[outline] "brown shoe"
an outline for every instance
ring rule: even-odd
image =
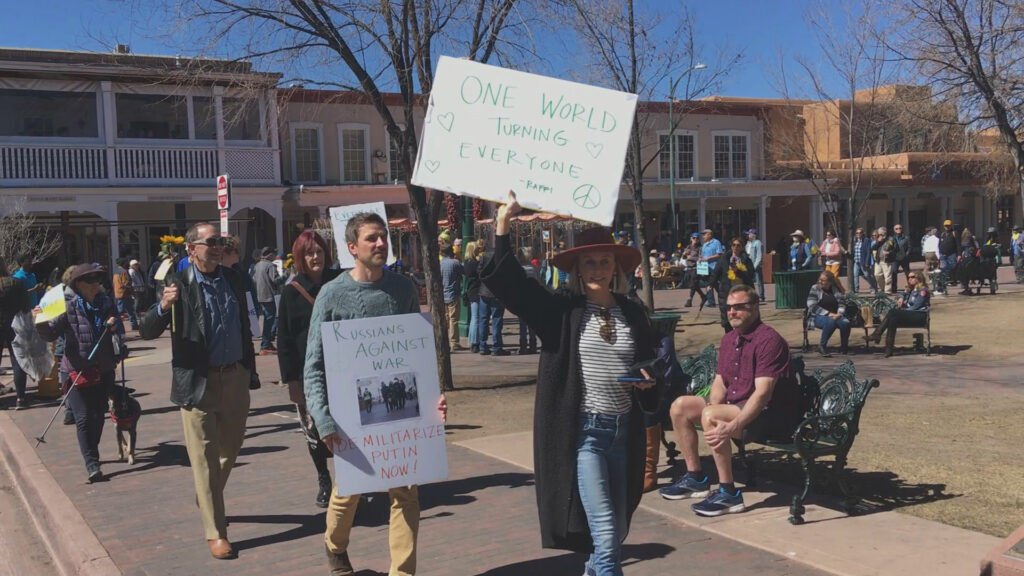
[[[212,556],[217,559],[232,559],[238,557],[230,542],[225,537],[220,539],[208,540],[208,545]]]
[[[267,349],[261,349],[258,354],[262,356],[267,355],[272,355],[277,353],[276,349],[270,348],[265,348]]]
[[[331,576],[351,576],[355,574],[354,570],[348,558],[347,551],[337,554],[332,552],[325,545],[325,549]]]

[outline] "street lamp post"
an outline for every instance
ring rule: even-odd
[[[675,102],[675,90],[679,82],[693,71],[698,70],[705,69],[706,65],[702,63],[698,63],[689,69],[673,81],[670,82],[669,105],[669,109],[668,120],[670,125],[669,138],[670,172],[670,206],[671,212],[672,234],[671,246],[674,250],[679,241],[678,236],[678,219],[675,204],[675,185],[676,173],[675,140],[674,136],[675,126],[673,119],[673,114]]]

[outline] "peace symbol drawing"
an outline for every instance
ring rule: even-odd
[[[588,184],[583,184],[576,188],[573,193],[573,201],[582,208],[587,209],[592,209],[597,207],[601,202],[601,193],[595,186]]]

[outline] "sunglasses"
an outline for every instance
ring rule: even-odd
[[[600,311],[600,315],[603,322],[599,332],[600,337],[607,343],[612,343],[616,337],[616,330],[609,310],[602,308]]]
[[[80,282],[91,283],[101,283],[102,279],[102,275],[93,274],[87,275],[79,279]]]
[[[725,308],[727,312],[732,311],[744,312],[752,310],[756,304],[751,302],[740,302],[742,303],[725,304]]]
[[[740,243],[733,243],[732,246],[735,247],[741,247],[744,246]]]
[[[217,247],[224,247],[227,243],[227,238],[220,236],[216,236],[212,237],[209,237],[201,241],[192,242],[193,245],[204,245],[210,248]]]

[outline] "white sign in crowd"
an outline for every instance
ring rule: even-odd
[[[372,212],[378,214],[384,221],[386,226],[388,220],[384,202],[372,202],[374,203],[357,204],[333,207],[328,209],[337,251],[340,268],[347,269],[354,267],[354,259],[348,250],[345,235],[346,225],[353,215],[363,212]],[[387,262],[389,265],[395,262],[393,247],[389,241],[388,246],[389,253]]]
[[[441,56],[435,76],[411,183],[419,186],[496,201],[506,201],[508,190],[515,190],[519,203],[526,207],[610,225],[614,218],[627,148],[637,102],[637,95],[476,63],[468,60]]]
[[[444,424],[436,408],[440,395],[433,330],[429,314],[405,314],[323,323],[321,328],[330,413],[339,426],[343,448],[334,458],[338,494],[358,494],[385,490],[392,487],[423,484],[442,480],[448,477]]]

